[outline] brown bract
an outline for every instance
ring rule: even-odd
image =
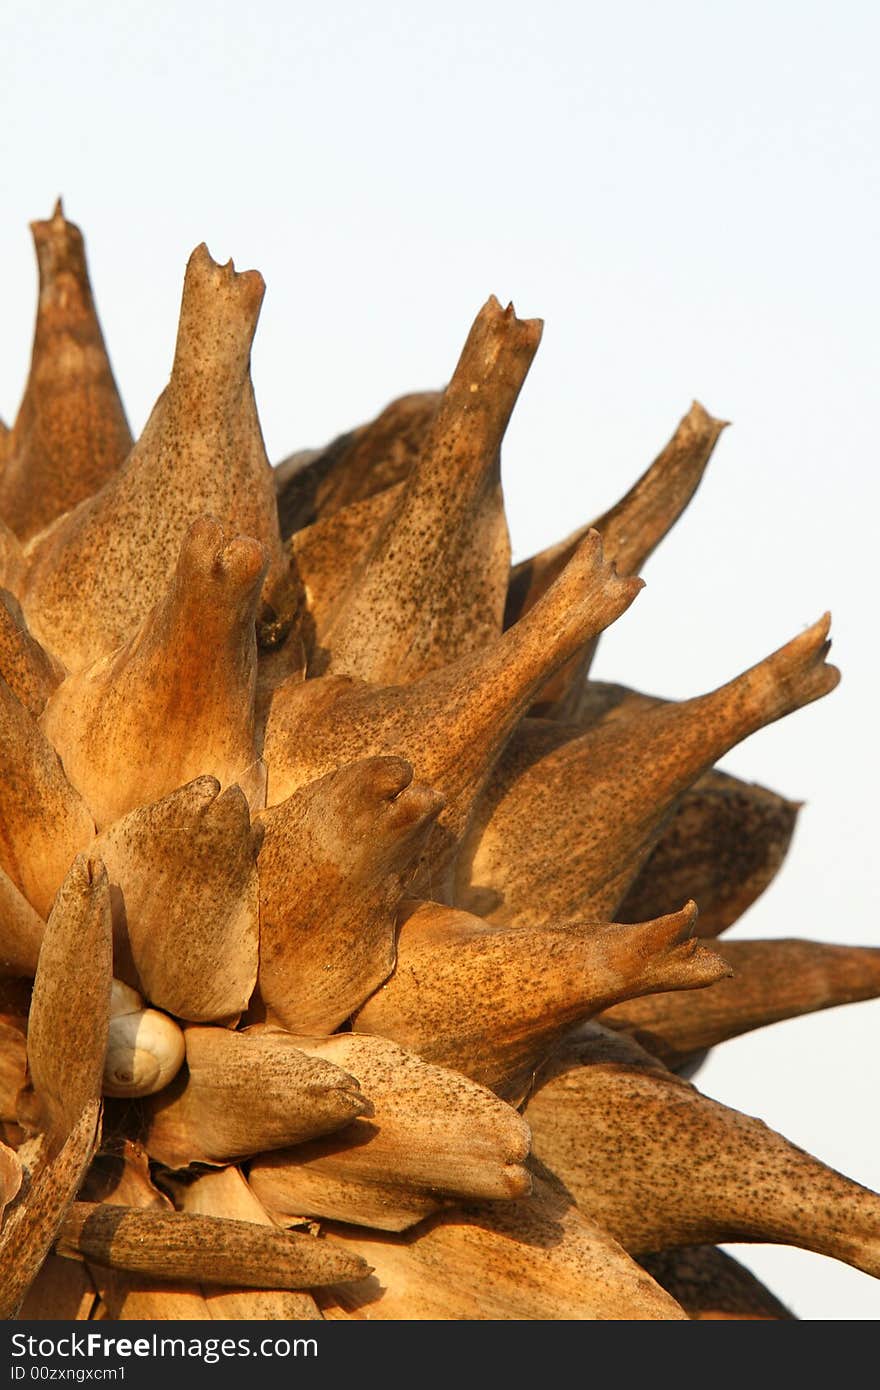
[[[4,445],[0,481],[0,517],[25,541],[100,488],[117,471],[131,448],[132,440],[105,347],[92,296],[81,231],[65,219],[59,199],[51,220],[31,223],[39,267],[40,291],[30,373],[15,425]]]
[[[239,1170],[233,1166],[218,1170],[202,1173],[189,1182],[169,1182],[179,1209],[191,1215],[202,1215],[230,1220],[247,1221],[272,1228],[274,1223]],[[321,1320],[321,1315],[313,1297],[304,1291],[241,1288],[209,1285],[202,1290],[205,1302],[212,1318],[221,1319],[269,1320]]]
[[[216,1284],[259,1288],[304,1289],[363,1277],[369,1267],[355,1252],[343,1250],[311,1236],[257,1226],[247,1221],[229,1220],[162,1210],[147,1210],[76,1201],[62,1223],[58,1249],[63,1253],[83,1256],[92,1263],[162,1280],[193,1280]]]
[[[114,1268],[104,1263],[64,1259],[63,1263],[76,1268],[87,1269],[100,1300],[99,1315],[118,1320],[154,1319],[165,1320],[211,1320],[210,1310],[199,1288],[185,1282]],[[111,1208],[170,1211],[173,1203],[152,1182],[147,1155],[140,1146],[129,1141],[113,1144],[95,1160],[79,1195],[85,1202],[99,1202]]]
[[[468,819],[473,802],[485,782],[498,755],[541,681],[569,656],[628,607],[641,587],[639,579],[620,579],[603,560],[599,537],[591,532],[541,602],[520,622],[482,650],[406,686],[378,687],[341,675],[284,683],[273,694],[262,753],[269,768],[268,803],[273,805],[301,786],[344,764],[368,755],[391,754],[408,758],[418,779],[439,790],[447,800],[438,822],[443,834],[432,838],[432,868],[439,874],[451,858]]]
[[[199,778],[152,805],[142,805],[109,827],[96,841],[113,885],[116,976],[146,993],[151,1001],[181,1018],[196,1021],[224,1020],[245,1010],[256,981],[258,962],[258,887],[255,843],[245,796],[237,786],[222,793],[214,777]]]
[[[316,663],[316,670],[356,676],[381,684],[415,680],[455,658],[480,649],[501,631],[510,560],[510,549],[500,484],[500,447],[504,431],[539,342],[542,326],[538,320],[522,321],[491,296],[476,319],[450,383],[426,431],[419,458],[363,561],[353,569],[347,590],[339,600],[322,640],[327,655]]]
[[[0,866],[40,916],[46,919],[57,891],[75,855],[86,848],[95,837],[94,821],[84,802],[67,779],[58,756],[26,708],[18,700],[4,679],[0,676],[0,826]]]
[[[147,1128],[145,1144],[150,1156],[175,1169],[197,1161],[223,1165],[235,1159],[300,1142],[340,1128],[365,1111],[368,1101],[351,1075],[328,1062],[305,1055],[291,1035],[263,1027],[234,1033],[222,1028],[192,1026],[186,1029],[187,1068],[169,1088],[144,1102]]]
[[[71,1132],[84,1111],[99,1100],[109,1024],[112,971],[112,936],[109,882],[101,860],[77,856],[61,887],[46,926],[39,957],[28,1024],[28,1066],[44,1131],[48,1132],[51,1151]]]
[[[324,647],[329,625],[348,588],[348,578],[351,572],[366,562],[376,537],[382,530],[401,497],[403,484],[399,483],[348,505],[293,534],[288,545],[291,561],[291,575],[300,584],[305,613],[300,627],[307,659]],[[9,561],[14,572],[14,557]]]
[[[186,532],[197,517],[210,513],[229,534],[251,536],[263,546],[269,563],[262,595],[268,600],[284,572],[273,482],[263,443],[249,374],[250,348],[264,291],[262,277],[254,270],[238,274],[231,265],[216,265],[203,245],[194,250],[187,268],[172,376],[122,469],[101,489],[28,544],[27,571],[19,595],[34,636],[75,672],[121,645],[165,593]]]
[[[285,539],[317,521],[337,514],[342,509],[392,487],[406,478],[419,458],[427,430],[442,398],[441,392],[419,392],[396,398],[373,420],[339,436],[324,448],[299,451],[282,462],[274,470],[281,534]]]
[[[826,664],[830,615],[825,617],[750,670],[708,695],[677,703],[662,702],[624,717],[606,719],[540,757],[514,752],[508,761],[502,761],[477,810],[457,867],[457,900],[493,920],[525,925],[585,917],[607,920],[619,907],[680,797],[721,756],[748,735],[829,692],[839,681],[839,671]]]
[[[297,1044],[310,1056],[324,1059],[356,1075],[371,1103],[368,1112],[334,1135],[257,1159],[250,1167],[250,1183],[269,1210],[284,1216],[300,1213],[389,1230],[404,1230],[438,1208],[446,1198],[512,1200],[530,1191],[530,1177],[523,1165],[529,1150],[529,1131],[521,1117],[496,1097],[459,1074],[427,1063],[384,1038],[342,1034],[326,1039],[300,1039]]]
[[[801,806],[765,788],[714,769],[703,775],[679,800],[669,822],[628,891],[617,913],[622,921],[638,920],[667,911],[688,892],[699,904],[698,934],[707,937],[721,933],[739,919],[772,881],[784,861]]]
[[[218,523],[204,516],[186,533],[172,582],[166,594],[121,649],[64,681],[50,699],[40,723],[64,762],[67,775],[87,801],[99,827],[109,824],[135,807],[156,800],[197,776],[209,774],[228,786],[250,771],[257,757],[254,739],[254,704],[256,684],[255,621],[265,562],[260,544],[242,537],[228,541]]]
[[[705,994],[686,998],[666,993],[626,1002],[602,1014],[601,1023],[629,1033],[646,1049],[674,1070],[687,1065],[707,1049],[751,1030],[806,1013],[880,996],[880,948],[832,945],[795,939],[711,941],[714,952],[730,966],[733,975]]]
[[[761,1122],[707,1098],[659,1064],[630,1039],[590,1023],[579,1042],[549,1065],[526,1109],[536,1155],[554,1171],[577,1202],[632,1253],[640,1254],[682,1245],[736,1241],[781,1242],[830,1255],[875,1276],[880,1274],[880,1198],[803,1152]]]
[[[49,697],[65,675],[63,668],[31,636],[18,602],[8,590],[0,590],[0,673],[16,697],[35,719],[39,718]]]
[[[669,442],[631,490],[610,510],[560,543],[516,566],[511,573],[505,612],[506,627],[531,608],[560,571],[591,526],[600,533],[607,558],[623,575],[637,574],[658,544],[668,533],[692,499],[726,422],[714,419],[696,400],[681,421]],[[598,642],[594,641],[547,682],[534,706],[534,713],[564,720],[580,717],[584,685]]]
[[[588,924],[529,929],[500,928],[462,911],[427,902],[407,904],[401,913],[397,972],[354,1017],[357,1031],[389,1036],[427,1059],[456,1069],[514,1101],[521,1100],[541,1063],[573,1026],[620,999],[660,990],[702,988],[730,972],[726,964],[691,936],[696,914],[693,903],[668,917],[632,926]]]
[[[615,1240],[575,1208],[569,1197],[552,1181],[536,1180],[536,1192],[524,1201],[473,1207],[437,1216],[406,1236],[372,1234],[341,1227],[328,1228],[328,1239],[363,1257],[376,1269],[370,1279],[320,1298],[327,1317],[339,1313],[364,1320],[683,1320],[687,1315],[621,1248]]]
[[[395,913],[407,880],[411,877],[429,832],[444,803],[440,795],[412,780],[412,766],[399,757],[378,757],[361,760],[317,780],[259,816],[256,823],[263,836],[258,859],[260,894],[260,994],[267,1017],[292,1032],[332,1033],[394,970]]]
[[[109,888],[102,864],[78,855],[70,868],[48,921],[38,963],[28,1026],[28,1063],[35,1096],[31,1113],[43,1132],[18,1151],[27,1175],[0,1233],[0,1317],[13,1317],[51,1249],[59,1228],[83,1180],[100,1139],[100,1090],[109,1019],[112,961]]]

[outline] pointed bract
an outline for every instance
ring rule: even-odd
[[[669,917],[632,926],[592,925],[526,929],[496,927],[467,913],[432,903],[409,903],[401,914],[396,973],[355,1016],[355,1029],[392,1038],[427,1059],[458,1070],[516,1102],[523,1098],[536,1070],[571,1028],[609,1005],[607,1001],[662,990],[702,988],[729,972],[726,965],[691,936],[696,913],[692,903]]]
[[[608,919],[615,913],[658,838],[679,797],[729,749],[756,730],[828,693],[839,681],[839,671],[826,664],[829,615],[744,674],[706,696],[680,702],[652,702],[651,707],[605,719],[541,757],[517,755],[501,763],[475,815],[457,870],[457,901],[495,920],[519,924],[535,924],[580,918]]]
[[[337,1134],[254,1160],[250,1169],[250,1183],[268,1209],[283,1216],[302,1214],[397,1231],[408,1228],[450,1199],[515,1199],[530,1191],[530,1177],[523,1165],[530,1144],[527,1126],[511,1108],[463,1076],[421,1060],[384,1038],[343,1033],[327,1040],[299,1040],[308,1055],[330,1061],[357,1077],[370,1101],[370,1111]]]
[[[5,462],[0,474],[0,516],[24,541],[101,488],[116,473],[132,446],[131,436],[111,368],[92,297],[81,231],[57,207],[52,219],[32,223],[40,280],[39,300],[30,374],[15,424],[5,447]]]
[[[139,805],[159,799],[196,776],[211,775],[226,786],[239,780],[257,759],[254,724],[256,677],[255,621],[265,563],[260,544],[244,538],[228,540],[218,523],[204,516],[194,523],[185,536],[172,583],[165,595],[122,648],[64,681],[51,698],[40,723],[64,762],[67,775],[87,801],[100,828]]]
[[[641,1254],[680,1245],[750,1241],[790,1244],[831,1256],[876,1276],[880,1275],[880,1198],[808,1155],[762,1123],[704,1096],[688,1083],[670,1073],[630,1039],[590,1023],[581,1040],[549,1065],[527,1107],[536,1155],[554,1171],[582,1209],[612,1233],[630,1253]]]
[[[630,604],[641,587],[640,580],[621,580],[603,561],[599,537],[593,532],[582,544],[560,577],[529,615],[485,649],[407,686],[378,688],[342,676],[284,684],[275,691],[267,723],[263,754],[269,768],[268,804],[275,804],[300,786],[346,763],[371,754],[391,754],[405,757],[413,765],[417,778],[444,794],[447,803],[431,841],[433,869],[438,874],[453,855],[475,798],[484,784],[499,753],[541,681],[589,638],[615,620]]]
[[[442,808],[442,797],[412,780],[412,767],[401,758],[377,757],[353,763],[310,784],[256,818],[263,835],[258,860],[260,891],[260,995],[268,1018],[294,1033],[331,1033],[391,974],[394,964],[395,913],[430,828]]]
[[[611,510],[590,524],[601,534],[606,555],[622,575],[636,574],[685,510],[701,480],[707,464],[726,422],[714,419],[695,401],[687,415],[683,417],[670,441],[631,490]],[[519,564],[511,573],[504,623],[508,626],[532,607],[566,562],[589,528],[585,526],[561,543]],[[544,687],[534,707],[534,713],[564,720],[580,716],[583,686],[597,646],[596,640],[559,671]]]
[[[222,1166],[231,1161],[300,1142],[340,1128],[365,1112],[368,1102],[354,1077],[330,1063],[305,1055],[291,1035],[263,1028],[234,1033],[220,1028],[190,1026],[186,1030],[187,1069],[170,1087],[144,1103],[147,1125],[145,1144],[150,1156],[174,1169],[199,1161]]]
[[[238,1168],[228,1167],[199,1174],[193,1182],[172,1184],[178,1209],[189,1214],[251,1222],[272,1228],[274,1224]],[[241,1288],[206,1285],[202,1291],[212,1317],[218,1319],[271,1320],[319,1320],[321,1315],[311,1295],[301,1291]]]
[[[185,535],[194,519],[210,513],[229,534],[251,536],[263,546],[269,563],[262,596],[268,600],[286,571],[278,529],[274,487],[257,416],[249,371],[250,349],[264,290],[263,278],[254,270],[238,274],[230,267],[215,264],[203,244],[193,252],[187,268],[172,377],[121,471],[97,493],[28,544],[26,576],[19,595],[34,636],[75,672],[123,644],[166,592]]]
[[[63,1263],[88,1269],[107,1316],[117,1320],[153,1319],[166,1320],[210,1320],[211,1313],[198,1285],[110,1268],[102,1263],[88,1262],[83,1266],[66,1258]],[[152,1183],[147,1155],[139,1145],[124,1140],[118,1152],[100,1154],[93,1163],[79,1196],[84,1202],[100,1202],[110,1208],[170,1211],[173,1203]]]
[[[687,999],[665,993],[625,1002],[602,1015],[601,1023],[630,1033],[644,1047],[671,1068],[685,1067],[706,1049],[749,1031],[791,1017],[880,996],[880,948],[836,945],[793,939],[706,942],[731,967],[732,978],[721,980],[710,992]]]
[[[478,651],[501,632],[511,553],[500,485],[499,449],[511,413],[540,340],[541,322],[520,320],[491,297],[476,318],[451,381],[424,437],[420,457],[363,564],[356,569],[324,637],[328,654],[322,669],[384,684],[414,680],[468,652]]]

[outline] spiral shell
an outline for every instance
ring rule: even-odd
[[[112,988],[110,1025],[103,1079],[103,1093],[108,1096],[127,1097],[150,1095],[166,1087],[179,1071],[186,1055],[183,1031],[171,1017],[155,1009],[144,1007],[142,998],[136,991],[114,979]]]

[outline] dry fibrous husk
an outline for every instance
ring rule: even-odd
[[[830,692],[839,681],[839,671],[826,663],[830,618],[828,614],[759,664],[708,695],[681,702],[658,702],[625,718],[602,721],[544,755],[501,763],[473,822],[456,871],[458,899],[492,920],[533,925],[588,916],[608,919],[620,905],[680,797],[720,757],[748,735]]]
[[[227,539],[218,522],[201,516],[185,534],[171,585],[124,646],[63,681],[50,697],[40,722],[62,759],[68,777],[85,798],[100,829],[147,802],[158,801],[192,779],[207,773],[226,786],[240,781],[258,759],[255,741],[256,646],[255,621],[266,563],[263,546],[247,538]]]
[[[334,1292],[339,1311],[364,1320],[460,1319],[595,1320],[681,1320],[687,1315],[599,1226],[580,1213],[557,1184],[538,1178],[533,1195],[522,1202],[474,1207],[437,1216],[405,1236],[382,1236],[339,1227],[328,1228],[328,1239],[368,1260],[375,1272],[369,1279]],[[325,1316],[332,1316],[334,1304],[322,1294]]]
[[[238,786],[222,791],[213,777],[200,777],[153,804],[140,806],[102,832],[95,847],[103,856],[114,890],[114,930],[117,974],[165,1010],[193,1022],[225,1019],[244,1011],[257,981],[259,944],[259,917],[256,843],[244,794]]]
[[[99,1099],[108,1037],[112,981],[112,936],[109,881],[102,862],[80,855],[75,859],[61,887],[46,926],[37,967],[28,1026],[28,1065],[42,1126],[53,1144],[71,1133],[85,1111]]]
[[[714,419],[699,403],[694,401],[689,412],[683,417],[669,442],[626,496],[609,511],[590,524],[601,534],[606,556],[624,576],[637,573],[686,508],[702,478],[725,422]],[[531,608],[565,564],[589,527],[583,527],[564,541],[512,568],[505,612],[505,625],[509,625]],[[562,720],[577,719],[583,711],[584,684],[594,656],[598,638],[593,640],[546,684],[534,706],[534,713]]]

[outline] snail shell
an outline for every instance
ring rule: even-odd
[[[185,1042],[182,1030],[172,1018],[157,1010],[144,1007],[143,999],[136,991],[115,979],[112,986],[110,1026],[103,1078],[103,1093],[108,1096],[129,1097],[153,1094],[168,1085],[180,1069],[185,1057]]]

